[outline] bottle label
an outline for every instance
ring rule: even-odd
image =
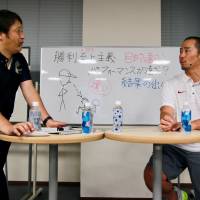
[[[120,108],[114,108],[113,111],[113,132],[121,132],[121,129],[123,121],[123,110]]]
[[[30,110],[29,115],[29,120],[33,125],[35,130],[40,130],[41,128],[41,115],[40,111],[34,111]]]
[[[186,132],[190,132],[191,130],[191,111],[182,111],[181,115],[181,119],[183,130]]]
[[[87,134],[92,132],[93,124],[93,116],[91,112],[87,111],[83,111],[82,114],[82,132]]]

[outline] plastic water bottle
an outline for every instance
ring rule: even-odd
[[[185,102],[182,109],[181,114],[181,119],[182,127],[185,133],[186,132],[191,132],[191,110],[188,102]]]
[[[29,111],[29,120],[33,125],[35,130],[40,130],[41,128],[41,113],[39,109],[39,103],[37,102],[32,102],[32,105]]]
[[[122,131],[123,115],[123,109],[121,105],[121,101],[117,101],[116,100],[115,105],[113,109],[113,132],[120,132]]]
[[[82,112],[82,133],[84,134],[88,134],[92,132],[93,130],[93,115],[92,106],[88,101],[87,103],[86,101],[85,106]]]

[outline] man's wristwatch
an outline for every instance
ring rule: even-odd
[[[53,119],[51,116],[47,116],[43,121],[43,125],[46,126],[46,125],[48,121],[48,120]]]

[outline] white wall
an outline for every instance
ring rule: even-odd
[[[128,143],[113,141],[105,139],[94,143],[88,143],[81,146],[81,197],[119,197],[117,198],[151,197],[151,193],[147,189],[144,183],[143,176],[143,170],[151,154],[152,150],[152,145],[148,144],[138,144]]]
[[[68,144],[66,145],[59,145],[59,149],[58,170],[58,180],[62,182],[79,182],[80,180],[80,149],[79,145],[75,144]],[[9,181],[27,181],[28,179],[28,151],[29,145],[23,144],[12,144],[8,158],[8,177]],[[38,168],[37,173],[38,181],[48,181],[49,179],[49,156],[48,154],[49,150],[48,145],[38,145]]]
[[[97,46],[161,46],[161,19],[160,0],[84,0],[83,7],[83,45],[88,46],[92,45]]]

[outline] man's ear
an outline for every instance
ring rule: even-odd
[[[2,31],[1,33],[0,31],[0,41],[2,41],[3,35]]]
[[[4,32],[0,32],[0,40],[4,40],[2,39],[5,38],[6,34]]]

